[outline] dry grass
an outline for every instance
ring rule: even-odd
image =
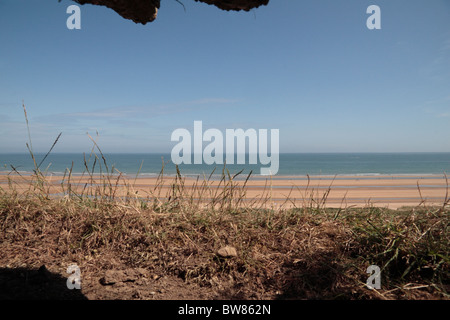
[[[210,179],[198,181],[193,188],[186,188],[184,179],[180,173],[174,178],[170,189],[162,194],[162,183],[151,189],[147,198],[138,197],[133,191],[133,181],[128,182],[122,176],[109,173],[95,174],[93,170],[87,175],[88,181],[75,188],[70,171],[62,184],[64,194],[56,197],[50,193],[50,185],[42,173],[27,178],[29,189],[19,191],[15,190],[15,180],[11,179],[8,187],[0,192],[1,265],[34,267],[75,262],[82,268],[99,271],[118,267],[143,268],[158,274],[178,277],[189,283],[214,289],[218,298],[322,299],[448,299],[449,279],[449,212],[445,206],[438,208],[418,207],[395,211],[368,206],[364,208],[325,208],[325,198],[316,199],[310,194],[301,208],[270,208],[270,187],[262,197],[249,202],[242,201],[245,191],[245,184],[235,185],[234,178],[224,171],[220,188],[209,188]],[[382,290],[369,290],[366,286],[367,275],[366,270],[369,265],[380,265],[382,277]],[[226,244],[237,248],[238,256],[230,259],[221,258],[215,252]],[[125,188],[127,196],[117,196],[120,188]]]
[[[100,149],[92,138],[95,147],[85,161],[85,174],[75,177],[68,168],[61,185],[61,194],[55,196],[52,190],[53,183],[36,164],[33,176],[21,176],[9,179],[9,184],[0,189],[0,267],[15,268],[36,268],[42,265],[59,272],[75,261],[84,273],[96,279],[111,269],[142,268],[160,276],[176,277],[200,290],[209,287],[209,298],[270,299],[449,299],[449,220],[448,197],[440,208],[421,206],[396,211],[369,206],[362,208],[326,208],[326,195],[317,198],[313,189],[305,191],[303,205],[287,207],[290,202],[289,196],[280,207],[271,207],[270,179],[261,197],[245,202],[247,176],[240,185],[235,182],[237,175],[232,176],[224,167],[219,187],[211,187],[211,176],[196,181],[193,187],[187,188],[180,171],[172,180],[170,189],[164,188],[164,166],[156,184],[144,198],[135,192],[134,181],[126,180],[115,168],[110,168]],[[365,271],[370,264],[381,267],[382,289],[370,290],[365,286],[368,275]],[[226,245],[234,246],[238,257],[221,258],[216,251]],[[101,298],[102,294],[91,293],[90,298]],[[20,175],[14,169],[10,175]]]

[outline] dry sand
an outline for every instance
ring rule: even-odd
[[[446,199],[448,187],[445,175],[429,175],[425,176],[403,175],[391,175],[377,176],[338,176],[282,177],[264,178],[260,176],[256,176],[247,181],[245,197],[247,201],[261,198],[268,199],[266,205],[277,207],[283,205],[287,207],[304,205],[310,203],[320,203],[326,194],[325,206],[332,207],[366,206],[370,205],[395,209],[405,206],[432,205],[442,205]],[[144,198],[156,196],[167,197],[175,178],[167,176],[162,182],[156,178],[140,177],[136,178],[110,177],[110,184],[116,196],[136,195]],[[223,183],[218,180],[205,181],[202,179],[185,178],[184,183],[187,191],[197,184],[196,195],[200,195],[199,190],[203,190],[201,197],[206,200],[217,191],[217,187],[223,188]],[[19,191],[28,190],[31,176],[23,176],[0,174],[0,186],[5,190],[9,189],[8,182],[8,177],[12,179],[14,187]],[[50,194],[62,194],[61,186],[62,176],[47,176],[48,185],[47,189]],[[72,189],[80,192],[85,187],[87,182],[93,182],[90,176],[72,176],[71,181]],[[236,186],[243,186],[245,182],[243,179],[234,181]],[[94,181],[98,183],[102,180],[94,176]],[[163,185],[160,189],[155,187]],[[203,184],[203,188],[197,188]]]

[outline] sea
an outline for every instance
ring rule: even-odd
[[[279,158],[279,170],[273,178],[315,176],[337,176],[418,175],[439,175],[450,173],[450,152],[446,153],[280,153]],[[92,173],[96,174],[101,173],[121,174],[126,176],[155,177],[162,173],[166,175],[177,175],[177,167],[172,163],[170,154],[157,153],[147,154],[132,153],[126,154],[102,154],[64,153],[44,154],[35,154],[35,160],[28,153],[0,153],[0,173],[5,174],[12,172],[32,173],[38,165],[40,172],[55,175],[62,175],[70,171],[74,174]],[[178,169],[183,176],[221,177],[223,173],[233,175],[239,174],[235,178],[245,178],[251,173],[252,178],[260,176],[260,168],[271,165],[251,164],[215,164],[211,165],[201,164],[180,164]],[[248,154],[245,162],[248,162]]]

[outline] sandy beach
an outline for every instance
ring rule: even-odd
[[[276,207],[283,206],[288,207],[305,205],[310,202],[328,207],[338,207],[343,208],[353,206],[363,207],[369,205],[397,209],[403,206],[416,206],[421,205],[438,206],[443,204],[447,195],[447,182],[444,175],[428,175],[424,176],[404,175],[365,175],[363,176],[316,176],[306,177],[278,176],[270,178],[260,176],[256,176],[246,181],[242,179],[233,181],[234,189],[247,201],[254,201],[258,199],[265,199],[266,205]],[[162,179],[146,177],[130,177],[114,176],[104,181],[100,177],[78,176],[74,175],[70,180],[70,186],[74,192],[86,192],[87,189],[97,187],[112,193],[116,196],[120,197],[133,195],[145,199],[156,197],[166,198],[170,195],[175,180],[173,176],[167,176]],[[206,201],[223,190],[224,182],[212,179],[208,181],[202,178],[196,179],[187,176],[183,181],[185,194],[194,192],[194,199],[202,199]],[[0,174],[0,187],[7,191],[12,184],[16,190],[21,191],[29,190],[31,176],[24,176]],[[60,195],[67,191],[68,177],[56,176],[47,176],[46,190],[51,194]],[[61,188],[63,179],[65,183],[65,189]],[[241,188],[245,183],[245,194]],[[230,181],[224,181],[228,186]],[[12,183],[8,184],[8,178]]]

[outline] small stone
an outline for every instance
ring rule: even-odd
[[[100,283],[103,285],[112,285],[116,283],[117,281],[114,276],[109,272],[107,271],[105,275],[105,276],[100,279]]]
[[[235,248],[230,246],[225,246],[217,251],[217,254],[220,256],[225,258],[230,257],[237,257],[237,252]]]
[[[132,269],[128,269],[126,270],[107,270],[105,273],[104,277],[100,279],[100,283],[103,285],[113,285],[117,283],[130,282],[135,282],[139,277],[139,276],[138,272]]]
[[[138,299],[142,298],[141,292],[139,290],[135,290],[132,296],[133,298]]]

